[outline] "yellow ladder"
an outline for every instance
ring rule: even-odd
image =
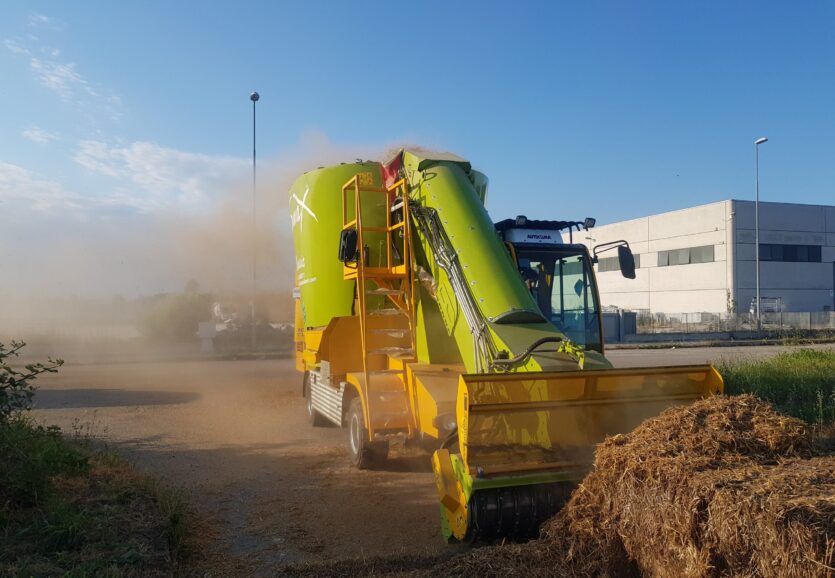
[[[405,396],[408,400],[406,361],[416,357],[415,308],[412,273],[411,231],[409,209],[409,188],[404,178],[383,189],[363,184],[358,174],[342,185],[342,204],[343,230],[355,229],[357,233],[357,257],[355,266],[344,265],[343,276],[346,280],[355,279],[360,327],[363,369],[366,391],[371,391],[372,376],[382,374],[401,374]],[[362,203],[364,194],[384,196],[385,202],[385,226],[368,226],[363,223]],[[371,266],[367,261],[365,238],[368,233],[384,234],[385,251],[378,255],[378,266]],[[368,296],[384,296],[393,307],[368,309]],[[403,328],[370,318],[390,315],[404,317],[407,325]],[[369,413],[369,404],[363,404],[365,421],[370,439],[374,440],[373,421]],[[369,363],[371,356],[386,356],[386,363],[382,369]],[[408,420],[410,438],[412,434],[412,420]],[[372,349],[368,348],[370,340],[376,346]],[[353,219],[349,218],[350,208],[353,208]],[[408,338],[408,345],[404,347],[404,338]],[[396,214],[400,220],[392,222]],[[375,336],[369,340],[370,331]]]

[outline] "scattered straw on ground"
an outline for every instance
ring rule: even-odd
[[[750,395],[712,398],[687,406],[672,408],[640,425],[632,433],[610,437],[596,449],[593,470],[574,493],[568,505],[543,528],[541,538],[533,542],[480,548],[431,565],[431,558],[394,557],[386,560],[352,561],[298,569],[292,576],[398,576],[429,577],[466,576],[492,577],[589,576],[622,577],[644,576],[719,577],[835,577],[835,452],[814,443],[802,421],[779,414],[772,406]]]
[[[597,448],[593,471],[575,492],[566,508],[545,526],[541,540],[525,545],[483,549],[457,559],[453,565],[436,569],[435,575],[526,576],[676,576],[689,577],[742,576],[783,577],[834,576],[835,559],[835,456],[816,450],[803,422],[779,414],[770,405],[752,396],[716,397],[689,406],[673,408],[639,426],[634,432],[609,438]]]
[[[453,554],[447,555],[433,555],[409,554],[356,558],[320,563],[299,564],[285,567],[276,576],[283,578],[317,578],[404,577],[416,576],[421,572],[426,572],[433,568],[442,568],[446,560],[450,558]]]

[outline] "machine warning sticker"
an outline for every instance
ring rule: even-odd
[[[370,172],[362,172],[357,175],[358,181],[360,186],[374,186],[374,177],[373,173],[369,171]]]

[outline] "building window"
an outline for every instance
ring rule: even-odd
[[[714,246],[712,245],[696,247],[691,249],[690,264],[714,262]]]
[[[792,262],[822,262],[821,251],[821,246],[811,245],[766,244],[760,244],[760,261],[767,261]]]
[[[658,251],[658,267],[692,264],[714,262],[715,258],[713,245],[702,246],[662,251]]]
[[[602,258],[602,257],[598,259],[598,272],[620,271],[620,267],[618,257],[610,257]],[[640,268],[640,254],[634,254],[635,268]]]

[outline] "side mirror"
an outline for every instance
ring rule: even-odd
[[[357,233],[356,229],[346,229],[341,231],[339,247],[338,258],[344,264],[357,262]]]
[[[630,248],[626,245],[620,245],[617,247],[618,253],[618,259],[620,271],[625,278],[631,279],[635,279],[636,275],[635,270],[635,261],[634,256]]]

